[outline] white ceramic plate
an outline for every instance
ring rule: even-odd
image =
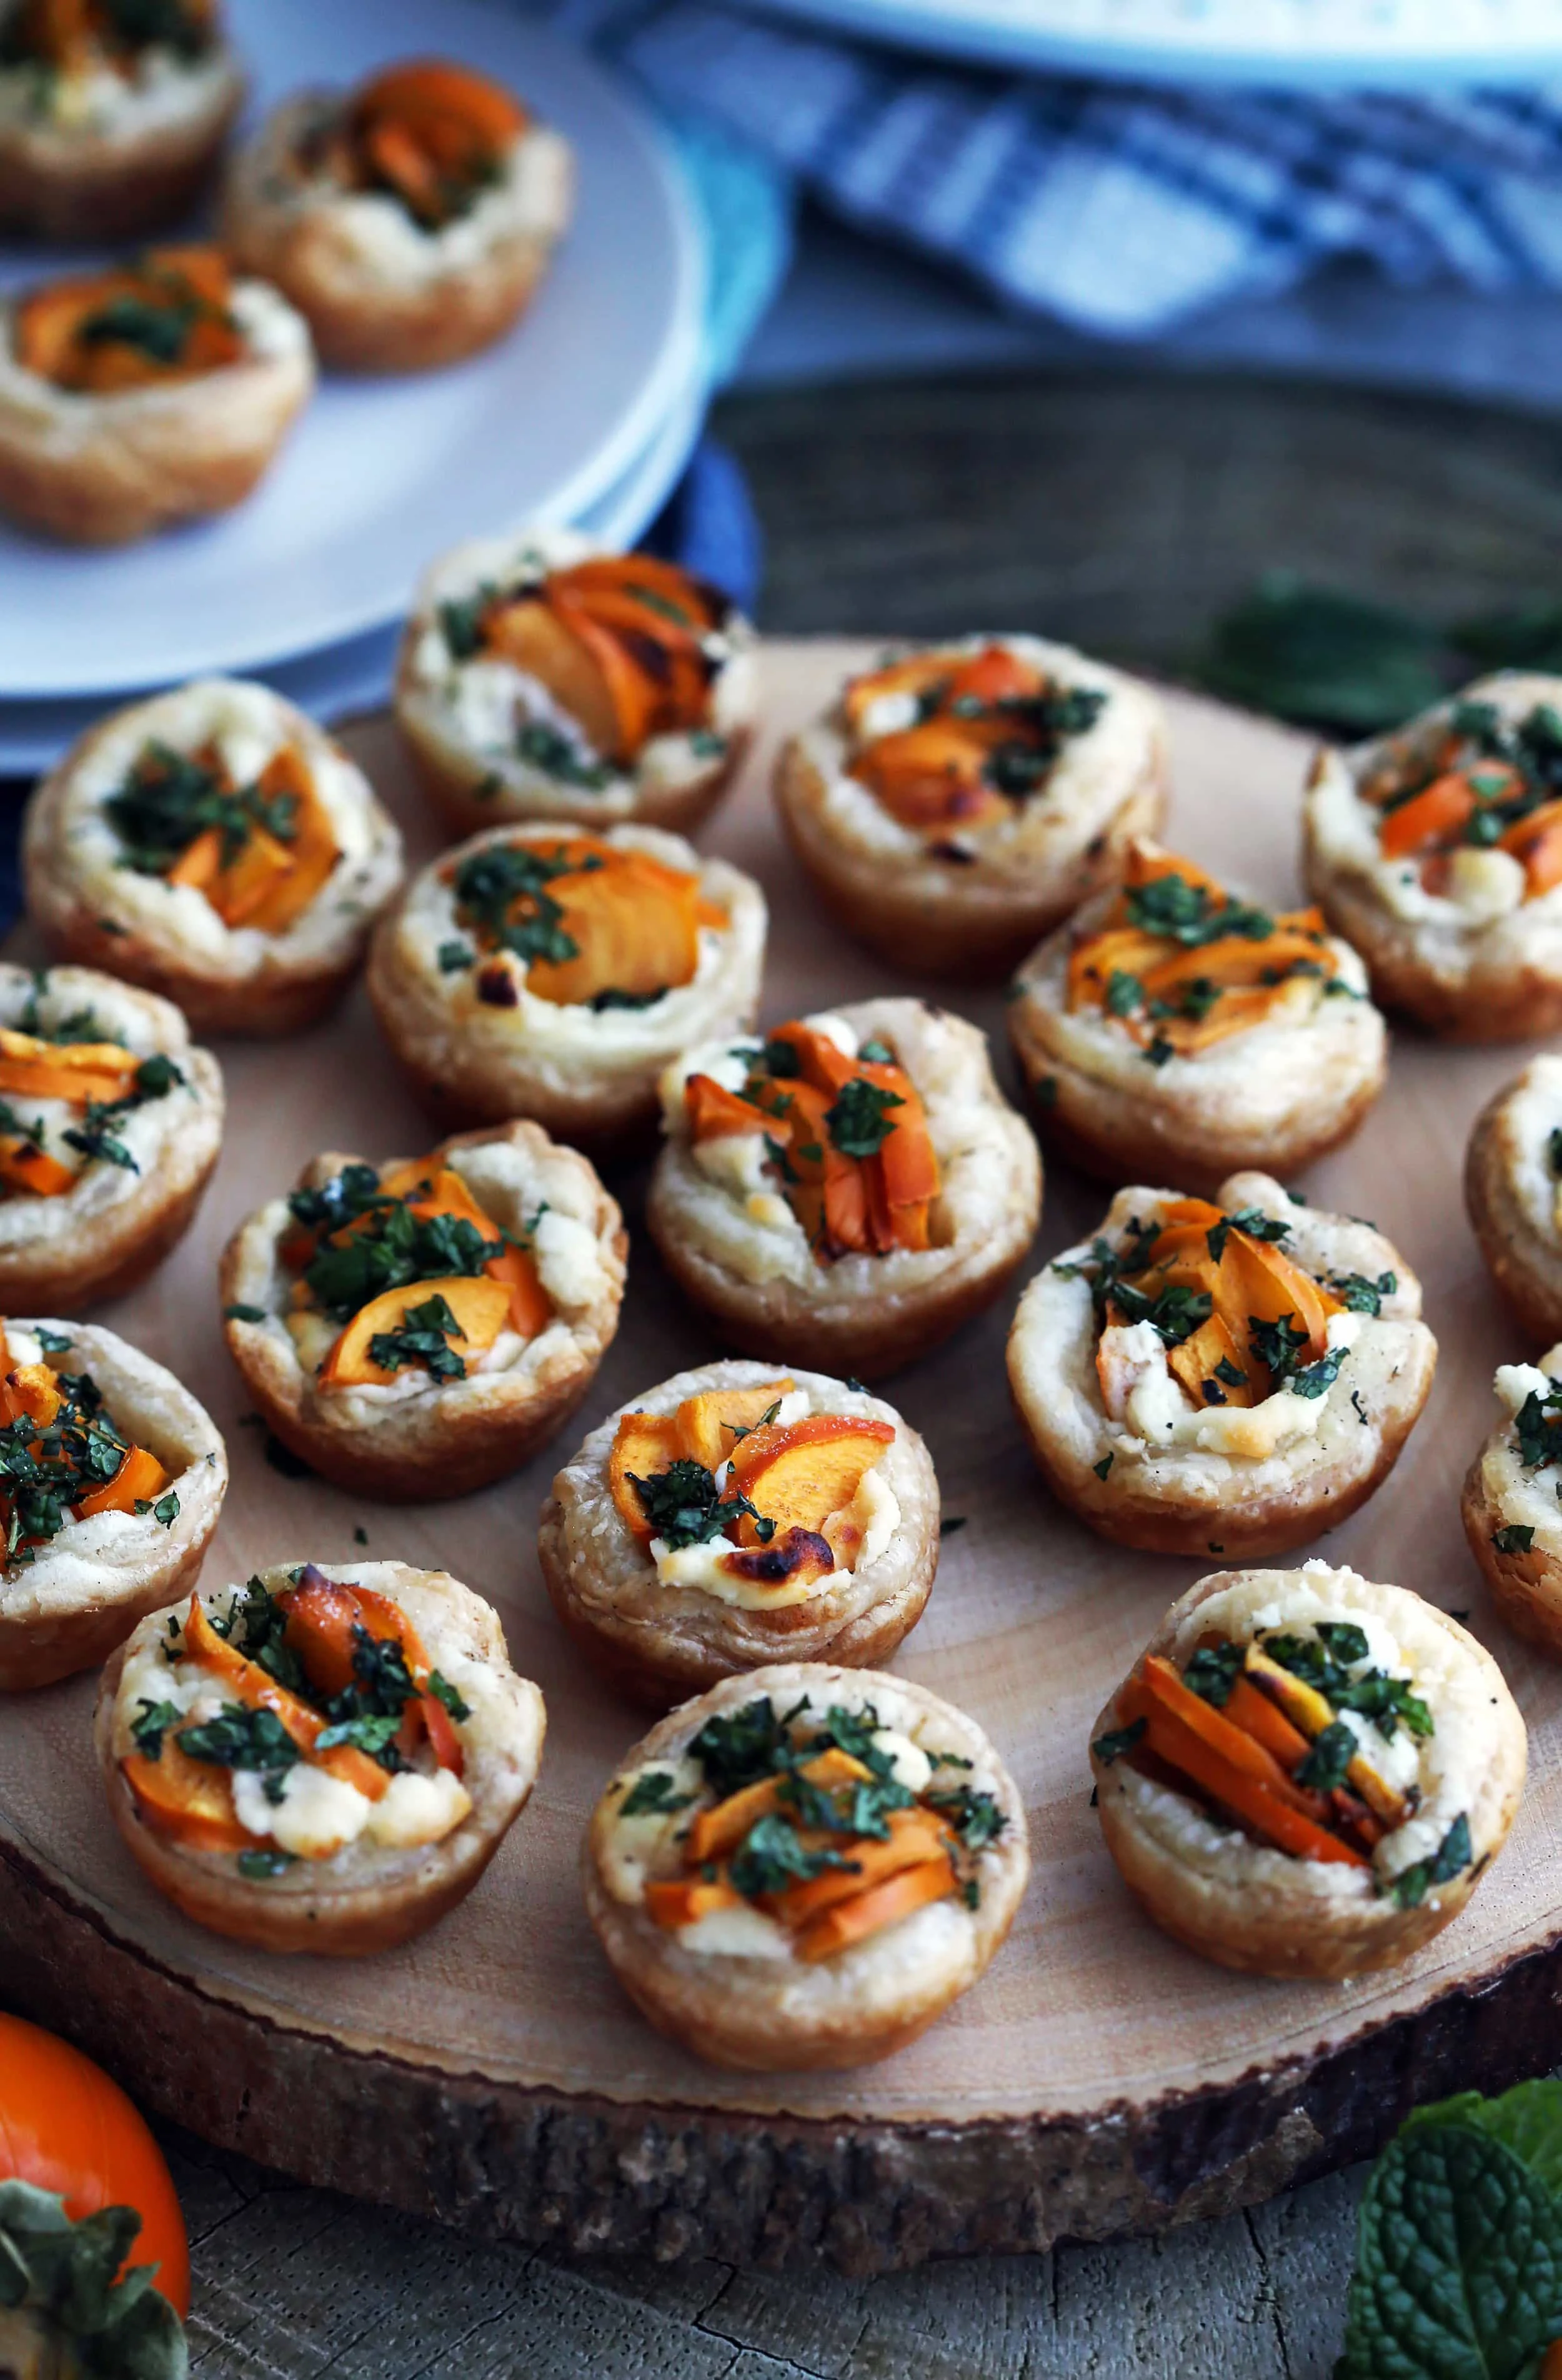
[[[388,698],[400,620],[351,639],[255,672],[324,723],[374,710]],[[685,468],[702,422],[706,400],[702,382],[692,382],[647,448],[619,480],[579,517],[579,525],[612,546],[631,546],[656,516]],[[0,777],[30,777],[48,768],[107,709],[135,696],[122,692],[109,702],[98,697],[0,703]]]
[[[65,548],[0,529],[0,698],[104,694],[214,670],[242,670],[345,641],[399,614],[427,558],[465,536],[531,519],[580,519],[645,453],[697,369],[703,262],[677,173],[654,126],[592,61],[515,14],[466,0],[230,0],[229,17],[262,108],[302,83],[347,83],[386,57],[439,50],[507,80],[575,145],[579,187],[576,220],[533,306],[506,342],[463,366],[405,379],[325,381],[272,473],[249,502],[228,516],[108,553]],[[40,258],[6,250],[0,282],[35,277]]]
[[[1562,0],[755,0],[762,7],[885,42],[972,59],[1064,73],[1129,79],[1268,83],[1288,89],[1349,85],[1396,88],[1429,84],[1518,84],[1562,75]]]

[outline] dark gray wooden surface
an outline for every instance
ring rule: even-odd
[[[921,635],[1009,624],[1043,629],[1176,676],[1216,610],[1275,565],[1448,618],[1562,588],[1562,428],[1450,405],[1252,382],[1094,375],[893,383],[727,399],[716,425],[748,468],[767,537],[770,572],[761,617],[771,629]],[[1147,2374],[1184,2380],[1325,2380],[1338,2350],[1361,2170],[1327,2179],[1252,2213],[1153,2240],[951,2265],[860,2284],[825,2273],[788,2283],[706,2263],[675,2269],[470,2246],[450,2234],[305,2189],[170,2132],[165,2134],[194,2240],[193,2368],[209,2380],[989,2380]]]

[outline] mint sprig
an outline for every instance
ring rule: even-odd
[[[1562,2336],[1562,2082],[1549,2079],[1519,2085],[1493,2101],[1470,2093],[1415,2111],[1379,2159],[1361,2204],[1356,2266],[1348,2294],[1346,2346],[1335,2380],[1533,2380],[1546,2347]]]

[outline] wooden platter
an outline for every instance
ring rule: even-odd
[[[1374,2148],[1415,2099],[1546,2069],[1562,2054],[1562,1675],[1495,1624],[1464,1546],[1456,1510],[1462,1470],[1492,1422],[1491,1371],[1514,1347],[1464,1222],[1458,1175],[1470,1120],[1526,1053],[1449,1050],[1399,1037],[1388,1094],[1354,1147],[1313,1172],[1312,1195],[1383,1223],[1422,1275],[1443,1359],[1430,1407],[1397,1474],[1372,1505],[1326,1541],[1330,1554],[1462,1611],[1499,1657],[1531,1727],[1531,1783],[1507,1850],[1463,1917],[1409,1967],[1345,1985],[1285,1985],[1232,1976],[1172,1946],[1138,1914],[1101,1848],[1084,1742],[1103,1697],[1197,1566],[1103,1546],[1051,1504],[1009,1412],[1002,1358],[1011,1300],[890,1390],[934,1447],[952,1534],[931,1604],[899,1665],[973,1713],[995,1738],[1027,1795],[1035,1873],[1011,1941],[983,1983],[910,2051],[858,2073],[754,2079],[709,2070],[651,2033],[617,1994],[585,1922],[575,1872],[581,1832],[602,1779],[644,1723],[583,1670],[554,1621],[534,1565],[534,1524],[557,1454],[480,1497],[436,1507],[385,1509],[270,1468],[219,1341],[214,1264],[229,1229],[321,1147],[409,1154],[426,1140],[358,996],[337,1023],[294,1044],[227,1048],[228,1143],[200,1223],[153,1283],[101,1316],[185,1377],[227,1432],[235,1477],[208,1577],[240,1578],[263,1561],[350,1559],[361,1528],[372,1554],[447,1565],[501,1609],[515,1661],[546,1693],[550,1741],[538,1793],[474,1895],[421,1943],[375,1961],[275,1960],[188,1925],[143,1883],[103,1815],[89,1744],[90,1678],[8,1703],[0,1728],[0,1996],[81,2040],[148,2105],[299,2178],[423,2212],[474,2233],[561,2245],[878,2271],[946,2252],[1029,2249],[1216,2213]],[[1175,694],[1173,841],[1266,898],[1291,899],[1304,738]],[[866,647],[787,644],[769,653],[769,738],[708,841],[763,880],[773,907],[767,1018],[885,988],[883,972],[831,937],[779,841],[765,792],[775,739],[818,705]],[[580,1427],[713,1347],[661,1275],[638,1220],[641,1177],[620,1182],[634,1233],[625,1323]],[[408,827],[415,860],[434,844],[383,722],[349,737]],[[1095,1221],[1102,1194],[1055,1172],[1035,1264]],[[955,998],[1002,1046],[1002,997]]]

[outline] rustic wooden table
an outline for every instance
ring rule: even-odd
[[[1018,376],[968,383],[885,384],[729,399],[718,425],[748,467],[770,547],[764,625],[934,635],[982,624],[1032,626],[1176,675],[1214,611],[1276,564],[1447,618],[1547,592],[1562,519],[1562,429],[1460,407],[1258,382]],[[876,2380],[1164,2374],[1181,2380],[1325,2380],[1338,2350],[1361,2170],[1329,2178],[1254,2212],[1153,2240],[1008,2260],[974,2260],[858,2284],[825,2273],[786,2282],[710,2263],[670,2267],[475,2246],[433,2228],[301,2188],[179,2133],[165,2132],[194,2242],[193,2369],[209,2379],[429,2380],[519,2373],[569,2380]]]

